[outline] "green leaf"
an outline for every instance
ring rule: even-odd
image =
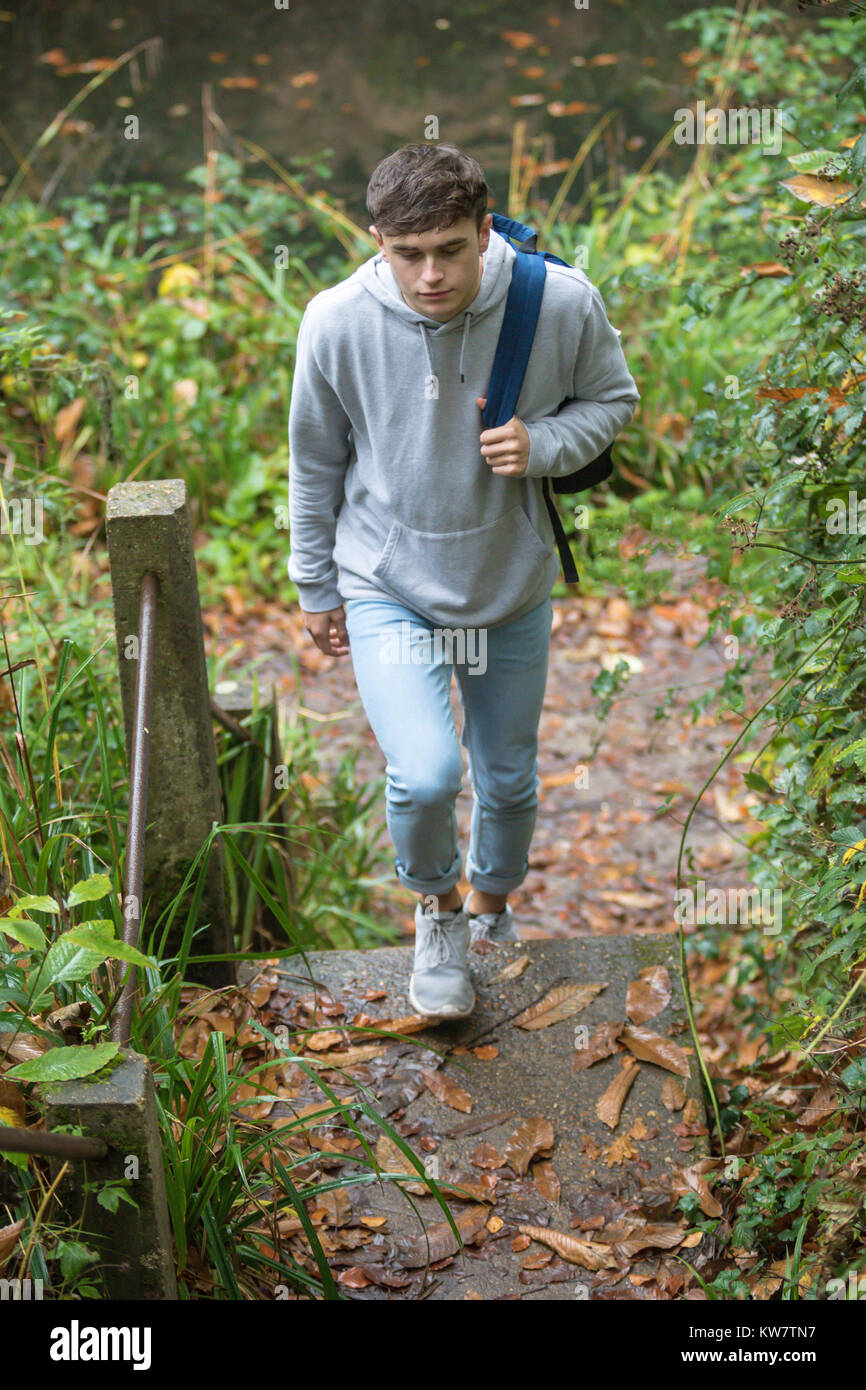
[[[96,923],[87,923],[70,929],[58,941],[68,941],[89,950],[102,951],[104,959],[117,959],[143,967],[152,967],[156,960],[145,955],[136,948],[116,939],[100,929]],[[105,925],[113,930],[113,924],[107,922]]]
[[[115,1057],[120,1047],[119,1042],[104,1042],[91,1046],[73,1046],[53,1048],[39,1057],[19,1064],[5,1072],[6,1076],[33,1082],[63,1081],[75,1079],[89,1075],[98,1070]]]
[[[113,892],[113,884],[106,874],[97,874],[73,886],[67,900],[67,906],[72,907],[84,902],[98,901]]]
[[[761,775],[755,772],[751,771],[744,774],[744,781],[747,787],[755,791],[773,794],[774,790],[771,784]]]
[[[863,175],[866,170],[866,132],[859,137],[859,138],[851,153],[850,160],[850,168],[852,173],[858,177]]]
[[[31,950],[44,950],[46,946],[46,939],[43,931],[37,924],[23,919],[7,918],[0,918],[0,930],[10,937]]]
[[[850,755],[853,761],[860,770],[866,772],[866,739],[858,739],[844,747],[836,750],[835,756],[837,760]]]
[[[15,903],[16,910],[39,911],[53,913],[60,913],[60,907],[54,898],[46,895],[26,895]]]
[[[2,1151],[2,1162],[9,1163],[20,1169],[26,1170],[29,1162],[29,1155],[25,1153],[19,1153],[12,1151]],[[4,1119],[0,1116],[0,1127],[4,1127],[14,1128],[15,1126],[8,1125]]]
[[[793,156],[788,156],[788,161],[798,172],[814,174],[823,169],[829,174],[836,174],[842,172],[847,166],[847,158],[838,152],[826,149],[818,149],[810,151],[805,151]]]
[[[60,1260],[61,1272],[64,1278],[73,1278],[82,1272],[87,1266],[98,1259],[97,1254],[81,1243],[63,1240],[58,1240],[54,1251]]]
[[[68,932],[57,939],[50,948],[39,972],[36,992],[43,990],[48,986],[60,983],[68,983],[84,979],[107,958],[108,943],[97,938],[100,943],[97,949],[89,948],[71,941]]]
[[[814,764],[805,782],[805,791],[809,796],[817,797],[826,785],[833,771],[833,765],[844,739],[839,738],[831,742],[823,751]]]

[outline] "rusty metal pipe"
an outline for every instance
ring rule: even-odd
[[[108,1154],[108,1146],[103,1140],[44,1131],[0,1127],[0,1151],[13,1152],[73,1159],[102,1159]]]
[[[137,948],[140,931],[144,857],[144,831],[146,822],[153,670],[158,582],[155,575],[149,571],[143,576],[140,593],[138,662],[130,773],[130,800],[125,863],[123,912],[123,941]],[[137,968],[130,964],[126,968],[120,997],[111,1029],[111,1038],[125,1046],[129,1041]]]

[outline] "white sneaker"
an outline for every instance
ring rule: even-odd
[[[464,911],[441,911],[435,916],[424,912],[419,901],[415,910],[416,929],[414,967],[410,980],[408,996],[411,1007],[420,1015],[435,1019],[463,1018],[471,1013],[475,1004],[475,995],[468,968],[469,924]]]
[[[520,937],[510,905],[506,903],[505,907],[498,912],[475,914],[468,914],[472,946],[486,942],[496,945],[519,941]]]

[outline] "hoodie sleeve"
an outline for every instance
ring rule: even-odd
[[[573,395],[554,414],[525,425],[530,438],[530,452],[525,476],[563,476],[592,462],[615,438],[633,417],[640,396],[626,363],[617,332],[608,321],[602,297],[596,287],[592,285],[590,304],[581,331],[573,378]]]
[[[338,397],[318,366],[313,347],[313,330],[308,307],[299,328],[289,415],[289,501],[290,553],[287,573],[298,589],[301,608],[308,612],[325,612],[341,606],[342,600],[337,584],[337,569],[333,559],[337,515],[343,502],[345,473],[351,454],[349,438],[351,423]]]

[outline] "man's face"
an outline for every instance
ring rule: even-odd
[[[444,323],[466,308],[475,297],[480,286],[483,264],[481,258],[489,243],[492,215],[488,213],[482,223],[480,235],[473,218],[460,218],[447,228],[409,234],[380,234],[374,224],[369,227],[384,258],[389,264],[405,302],[416,311]]]

